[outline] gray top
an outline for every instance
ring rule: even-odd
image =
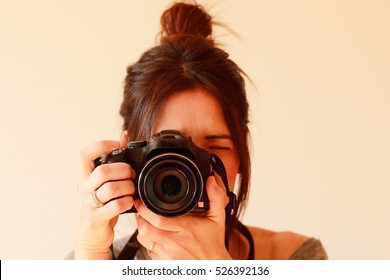
[[[313,238],[309,238],[290,256],[289,260],[328,260],[327,254],[320,240]],[[114,243],[114,256],[118,256],[127,243],[130,237],[125,237],[127,238],[122,238],[118,240]],[[134,259],[139,260],[146,260],[150,259],[144,247],[140,246],[136,254]]]
[[[328,260],[327,254],[324,248],[319,240],[314,238],[310,238],[303,243],[301,247],[300,247],[290,256],[289,260]],[[126,245],[130,237],[126,236],[115,241],[113,246],[114,256],[117,257]],[[135,255],[134,259],[139,260],[146,260],[150,259],[144,247],[140,246],[137,251]],[[74,259],[74,252],[72,252],[67,255],[65,259]]]
[[[302,244],[302,246],[297,249],[290,257],[289,260],[326,260],[328,259],[327,254],[321,243],[318,239],[312,238],[310,238]]]

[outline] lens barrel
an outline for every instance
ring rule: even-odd
[[[138,192],[140,197],[148,208],[157,214],[164,216],[172,217],[186,214],[197,206],[203,192],[203,180],[200,172],[196,164],[189,158],[181,154],[173,153],[165,153],[154,157],[147,162],[140,173],[138,184]]]

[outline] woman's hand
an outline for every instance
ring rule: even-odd
[[[216,183],[215,177],[211,176],[207,179],[206,188],[211,207],[205,216],[198,216],[190,214],[174,218],[170,218],[159,216],[150,211],[140,200],[136,200],[134,204],[139,214],[137,220],[139,233],[138,238],[139,242],[147,249],[148,253],[152,259],[232,259],[227,251],[224,243],[225,227],[225,207],[228,201],[225,190]]]
[[[75,259],[111,259],[110,247],[114,239],[114,227],[117,221],[119,214],[131,208],[134,203],[133,196],[135,189],[132,180],[135,176],[134,170],[126,163],[120,163],[104,164],[95,168],[94,160],[103,154],[111,152],[119,147],[119,142],[115,141],[99,141],[87,147],[80,152],[80,162],[81,184],[78,191],[79,205],[79,214],[75,253]]]

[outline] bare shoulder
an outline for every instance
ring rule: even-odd
[[[252,235],[254,241],[255,251],[255,259],[273,259],[280,260],[287,259],[297,251],[309,238],[309,237],[298,234],[290,231],[280,232],[271,231],[260,228],[254,227],[248,227],[248,228]]]

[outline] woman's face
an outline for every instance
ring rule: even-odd
[[[177,93],[173,95],[163,103],[161,108],[158,114],[156,122],[152,132],[153,134],[163,130],[173,129],[178,130],[186,136],[190,136],[192,140],[197,146],[206,150],[219,156],[223,162],[226,169],[230,191],[233,191],[235,180],[239,165],[236,151],[219,103],[211,94],[200,88],[190,90]]]

